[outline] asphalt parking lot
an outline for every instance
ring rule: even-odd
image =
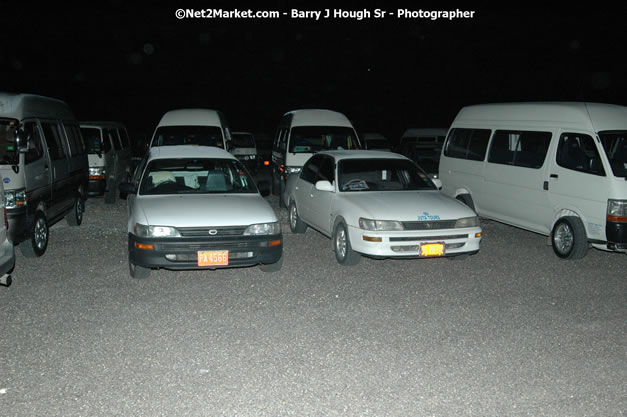
[[[27,259],[18,254],[13,286],[0,289],[0,414],[8,416],[289,416],[461,416],[465,415],[496,416],[623,416],[627,409],[627,256],[593,250],[581,261],[558,260],[542,236],[489,221],[481,221],[485,232],[481,252],[463,261],[431,260],[363,260],[356,267],[342,267],[336,263],[329,240],[312,230],[293,236],[285,223],[284,269],[270,275],[253,268],[206,271],[154,271],[148,280],[132,280],[127,273],[126,201],[106,206],[101,199],[89,199],[83,225],[73,229],[63,222],[52,227],[48,252],[40,259]]]

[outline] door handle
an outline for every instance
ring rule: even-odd
[[[554,178],[556,179],[558,178],[558,174],[550,174],[550,178]]]
[[[549,190],[549,183],[548,181],[544,181],[543,186],[543,190]]]

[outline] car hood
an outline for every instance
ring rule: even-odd
[[[477,216],[472,210],[462,203],[438,191],[387,191],[385,192],[363,192],[343,193],[347,203],[354,208],[351,212],[355,214],[355,218],[364,217],[380,220],[416,221],[448,220],[466,217]]]
[[[156,225],[182,227],[227,226],[247,225],[259,223],[276,222],[277,218],[269,204],[258,194],[204,194],[202,195],[175,195],[141,196],[136,201],[136,208],[148,225]]]

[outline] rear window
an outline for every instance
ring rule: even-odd
[[[215,126],[162,126],[157,128],[153,141],[151,146],[165,146],[193,144],[194,145],[211,146],[223,148],[223,137],[222,128]]]
[[[360,148],[356,133],[352,128],[348,127],[326,126],[300,126],[291,128],[288,153],[311,153],[325,150],[348,149],[358,149]]]

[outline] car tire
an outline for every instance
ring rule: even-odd
[[[461,194],[456,197],[456,198],[474,211],[476,211],[475,209],[474,202],[472,198],[469,194]]]
[[[307,226],[301,219],[298,214],[298,210],[294,201],[292,201],[289,208],[288,217],[291,233],[299,234],[303,233],[307,230]]]
[[[71,226],[75,227],[81,225],[83,219],[83,215],[85,210],[85,202],[80,195],[75,200],[72,211],[66,215],[66,222]]]
[[[336,259],[341,265],[350,266],[358,264],[361,258],[360,254],[352,250],[347,228],[344,223],[338,223],[334,229],[333,236],[332,235],[333,248]]]
[[[277,272],[281,270],[283,262],[283,254],[281,254],[281,256],[277,262],[270,264],[263,264],[259,265],[259,269],[264,272],[266,273]]]
[[[107,182],[107,187],[104,196],[104,202],[107,204],[113,204],[115,203],[118,191],[117,188],[115,181],[112,179]]]
[[[129,258],[129,272],[131,277],[135,279],[145,279],[149,277],[151,272],[152,271],[148,268],[138,266],[132,263]]]
[[[30,233],[31,237],[27,240],[20,243],[19,246],[20,250],[24,257],[29,258],[34,258],[42,256],[45,252],[47,248],[49,237],[49,232],[48,223],[45,214],[38,210],[35,215]]]
[[[551,241],[554,252],[559,258],[572,260],[584,258],[587,253],[589,246],[586,233],[585,228],[580,218],[573,216],[567,216],[559,219],[555,224],[551,233]]]

